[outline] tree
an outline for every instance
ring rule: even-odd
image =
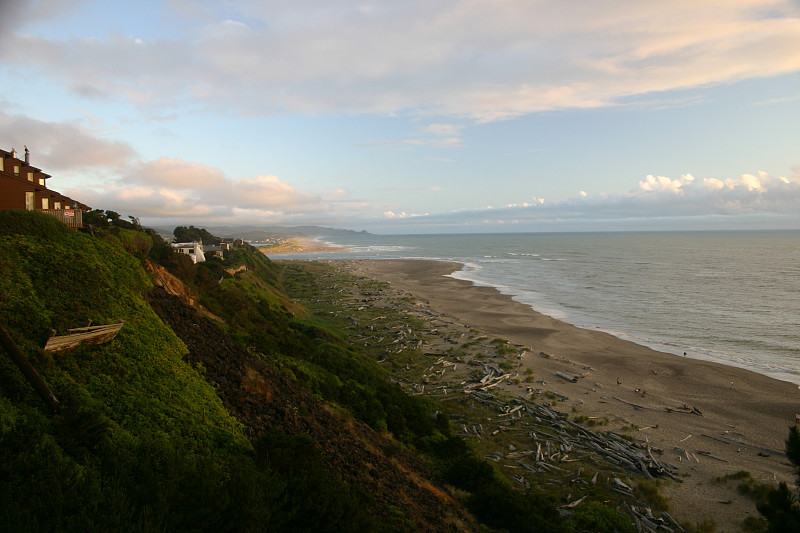
[[[788,458],[797,469],[797,484],[800,489],[800,431],[796,425],[792,427],[791,426],[789,435],[786,441],[786,453]]]
[[[787,533],[800,531],[800,507],[795,496],[785,482],[781,482],[777,489],[773,490],[767,495],[766,500],[757,504],[757,509],[768,521],[768,533]],[[786,441],[786,453],[788,458],[797,469],[797,486],[800,487],[800,431],[797,426],[792,426]]]
[[[197,228],[192,225],[188,227],[184,226],[179,226],[174,229],[174,235],[177,242],[190,242],[201,241],[207,244],[218,244],[221,240],[220,238],[213,235],[203,228]]]

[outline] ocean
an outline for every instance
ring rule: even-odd
[[[325,242],[348,248],[352,251],[273,256],[272,259],[358,259],[425,259],[455,261],[465,266],[452,277],[491,286],[542,313],[584,328],[602,330],[621,338],[667,352],[737,366],[800,385],[800,231],[719,231],[695,232],[561,233],[384,236],[368,235],[324,238]]]

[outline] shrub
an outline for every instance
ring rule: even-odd
[[[54,238],[58,236],[72,231],[65,225],[54,217],[41,212],[11,209],[0,210],[0,236],[5,235],[29,235],[47,239]]]
[[[574,531],[590,531],[598,533],[634,533],[636,529],[630,518],[615,510],[597,501],[585,502],[577,506],[567,521]]]

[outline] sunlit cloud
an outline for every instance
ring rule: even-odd
[[[497,2],[482,0],[466,3],[453,0],[365,5],[355,0],[297,6],[246,0],[232,4],[221,0],[197,5],[187,2],[167,3],[168,16],[182,19],[183,39],[132,37],[99,32],[91,39],[72,38],[58,39],[25,33],[25,24],[49,15],[37,7],[45,4],[13,2],[18,27],[6,27],[0,48],[0,58],[6,64],[56,78],[86,99],[122,99],[155,109],[180,101],[213,109],[235,109],[244,114],[282,111],[433,114],[489,122],[547,110],[591,108],[620,105],[626,98],[795,72],[800,68],[800,7],[792,1],[685,2],[583,3],[578,7],[554,0]],[[431,134],[457,138],[457,127],[444,123],[428,126]],[[219,7],[225,18],[212,18]]]
[[[81,121],[65,122],[52,122],[36,120],[22,115],[10,115],[0,111],[0,135],[7,149],[13,147],[20,151],[27,145],[31,152],[31,164],[48,172],[52,169],[62,171],[68,171],[93,167],[123,166],[134,160],[137,154],[127,143],[105,139],[93,128],[84,125]]]
[[[197,163],[188,162],[175,158],[164,157],[159,159],[141,164],[132,174],[131,178],[145,183],[156,184],[162,187],[173,189],[200,189],[212,187],[224,187],[225,181],[224,175],[220,170]]]
[[[216,217],[231,218],[233,212],[280,212],[287,216],[306,216],[310,213],[325,213],[331,208],[318,194],[302,192],[273,175],[262,175],[251,178],[231,178],[219,169],[199,163],[166,157],[146,162],[126,143],[108,140],[97,132],[77,122],[45,122],[0,112],[0,139],[10,148],[16,145],[20,154],[26,142],[30,143],[31,163],[55,177],[50,186],[93,207],[125,213],[144,218],[151,217],[174,219],[189,218],[212,220]],[[90,185],[79,179],[61,179],[66,175],[89,175],[93,178]]]
[[[265,175],[250,178],[230,179],[219,170],[201,164],[173,159],[163,158],[158,160],[144,163],[122,181],[125,185],[102,186],[72,191],[76,197],[85,198],[87,203],[109,209],[135,213],[144,217],[174,218],[203,216],[210,222],[219,217],[231,218],[234,212],[255,214],[259,211],[307,216],[311,213],[324,213],[330,208],[319,196],[298,191],[275,176]]]

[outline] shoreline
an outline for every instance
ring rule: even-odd
[[[456,263],[461,267],[446,276],[455,279],[468,282],[478,286],[483,286],[493,288],[502,294],[507,295],[513,300],[529,307],[536,313],[551,317],[559,321],[564,322],[579,329],[607,334],[626,342],[630,342],[657,352],[665,353],[694,360],[714,363],[751,372],[800,387],[800,376],[783,370],[770,370],[765,366],[760,366],[731,360],[710,350],[669,343],[645,338],[638,338],[623,331],[614,331],[598,326],[573,322],[568,316],[560,317],[550,315],[547,311],[537,310],[534,304],[520,300],[521,296],[510,291],[505,292],[502,286],[495,285],[490,282],[474,279],[470,277],[459,275],[465,265],[461,263]],[[556,310],[556,313],[568,314],[561,310]],[[798,405],[798,413],[800,413],[800,405]],[[419,259],[424,261],[429,259]],[[430,261],[439,261],[434,259]]]
[[[360,258],[350,259],[338,254],[335,260],[404,260],[446,262],[457,262],[460,266],[448,276],[477,285],[490,287],[525,305],[530,306],[534,311],[568,323],[578,328],[606,333],[625,341],[634,343],[657,351],[701,361],[711,362],[756,373],[800,387],[800,374],[784,359],[778,359],[778,363],[774,366],[770,364],[771,359],[761,360],[757,354],[737,353],[734,346],[722,346],[724,351],[700,344],[676,344],[672,338],[668,339],[659,336],[657,331],[650,331],[646,329],[638,334],[629,332],[624,324],[604,324],[603,319],[589,318],[572,317],[568,308],[561,308],[557,305],[551,309],[539,310],[535,301],[526,300],[524,293],[515,293],[508,287],[474,277],[468,268],[471,263],[464,263],[460,259],[391,257],[370,257],[359,254]],[[262,252],[276,260],[288,259],[328,261],[332,259],[322,257],[328,252],[353,252],[353,248],[338,246],[307,237],[302,237],[282,245],[278,248],[261,248]],[[319,254],[315,257],[304,257],[305,254]],[[678,331],[676,339],[682,337]]]
[[[737,367],[663,352],[596,330],[584,329],[542,314],[494,288],[449,276],[460,268],[460,263],[419,260],[343,260],[329,261],[349,273],[390,283],[391,288],[411,295],[424,307],[464,325],[529,348],[520,361],[520,370],[531,369],[538,383],[567,398],[563,405],[577,413],[610,420],[604,431],[619,431],[622,427],[635,428],[634,437],[662,450],[664,459],[685,471],[686,479],[661,489],[672,502],[675,518],[696,522],[711,516],[725,532],[748,516],[759,516],[752,501],[713,479],[745,470],[761,483],[794,482],[795,475],[783,453],[788,430],[800,408],[800,393],[796,385]],[[525,385],[503,384],[504,393],[524,395]],[[579,377],[574,383],[559,379],[557,372]]]

